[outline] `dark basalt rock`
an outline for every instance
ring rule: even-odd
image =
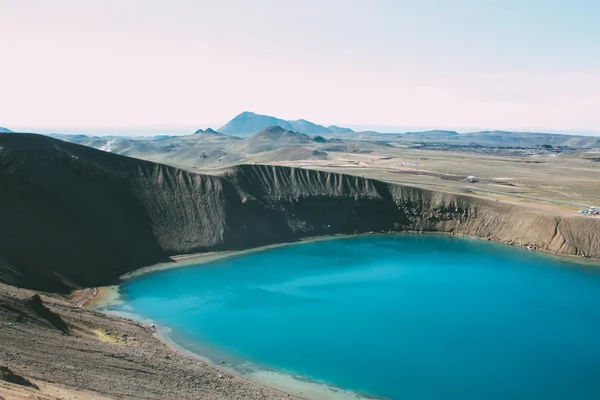
[[[32,310],[40,317],[49,322],[52,326],[66,334],[70,333],[69,327],[59,315],[54,313],[46,307],[38,294],[35,294],[26,301],[26,305]]]
[[[22,386],[29,387],[39,390],[39,387],[30,381],[23,377],[13,372],[12,370],[5,366],[0,366],[0,380]]]

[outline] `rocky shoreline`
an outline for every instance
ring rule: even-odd
[[[59,329],[30,304],[30,299],[37,293],[0,284],[0,365],[27,379],[63,386],[75,391],[89,391],[106,398],[139,399],[288,399],[292,396],[256,384],[191,356],[177,352],[154,336],[154,329],[131,320],[111,316],[75,305],[63,297],[52,295],[41,295],[40,299],[45,308],[69,327],[68,331]],[[23,386],[21,391],[28,393],[32,388]],[[49,393],[39,393],[41,399]]]

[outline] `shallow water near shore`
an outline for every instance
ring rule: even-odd
[[[255,380],[312,398],[331,398],[331,393],[351,398],[349,393],[330,388],[308,389],[318,381],[336,387],[393,399],[599,399],[600,391],[600,270],[511,247],[478,240],[429,235],[399,235],[395,236],[366,236],[296,244],[223,258],[201,265],[153,272],[129,280],[120,287],[121,304],[112,306],[150,319],[171,329],[170,338],[180,346],[234,369]]]

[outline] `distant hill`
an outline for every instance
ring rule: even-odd
[[[285,129],[279,126],[271,126],[251,136],[245,140],[245,149],[248,154],[275,150],[284,146],[297,145],[309,145],[313,140],[308,136],[302,133],[294,132]]]
[[[217,132],[209,128],[205,130],[199,129],[193,134],[181,136],[167,136],[143,138],[110,136],[62,135],[54,134],[50,136],[61,140],[91,147],[104,151],[133,157],[181,166],[204,167],[212,167],[243,163],[317,159],[326,159],[328,155],[317,148],[320,142],[304,134],[287,130],[278,126],[270,126],[255,134],[242,138]]]
[[[310,134],[301,133],[294,129],[291,123],[301,121],[283,121],[291,125],[291,130],[278,125],[266,127],[253,134],[237,136],[221,133],[209,128],[197,130],[195,134],[180,136],[134,137],[110,136],[62,135],[54,134],[49,136],[66,141],[91,147],[108,152],[182,167],[213,168],[243,163],[260,163],[299,160],[321,160],[339,157],[336,153],[369,154],[385,156],[396,156],[398,149],[414,146],[455,146],[501,148],[527,148],[536,149],[542,146],[551,146],[550,149],[564,147],[571,149],[592,149],[600,147],[600,137],[537,133],[490,131],[463,133],[446,130],[434,130],[421,132],[397,133],[361,132]],[[308,129],[315,129],[320,127],[305,120],[301,125]]]
[[[443,130],[429,130],[431,131],[413,132],[406,132],[405,135],[416,135],[430,137],[438,137],[451,136],[455,136],[459,135],[459,133],[455,131]]]
[[[209,128],[205,129],[207,130],[199,129],[194,132],[196,134],[214,134],[218,135],[222,133],[216,131],[209,127]]]
[[[371,131],[346,133],[344,140],[378,141],[387,142],[400,142],[463,146],[471,146],[475,145],[487,147],[518,148],[530,148],[543,145],[548,145],[556,147],[567,147],[575,149],[582,149],[593,148],[597,146],[599,137],[551,133],[521,132],[499,131],[493,130],[462,133],[446,130],[430,130],[430,131],[398,133],[384,133]]]
[[[0,133],[11,133],[12,131],[6,128],[2,127],[0,127]]]
[[[340,127],[335,125],[331,125],[327,127],[328,130],[333,133],[350,133],[354,132],[352,129],[348,128]]]
[[[524,147],[528,147],[541,145],[564,146],[575,148],[593,148],[598,139],[597,137],[547,133],[525,132],[491,131],[474,132],[461,134],[458,136],[462,142],[469,142],[476,143],[483,146]]]
[[[285,120],[270,116],[252,113],[247,111],[240,114],[234,118],[218,130],[225,134],[246,136],[254,134],[259,132],[266,128],[273,126],[278,126],[286,130],[311,135],[316,135],[338,133],[344,133],[353,132],[351,129],[334,126],[326,127],[303,119],[295,120]]]

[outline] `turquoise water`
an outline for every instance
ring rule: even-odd
[[[173,329],[173,337],[216,360],[221,357],[234,364],[245,361],[301,375],[342,387],[384,397],[409,400],[444,399],[456,400],[507,399],[600,399],[600,269],[567,263],[547,256],[484,241],[433,236],[406,236],[358,237],[297,244],[226,258],[207,264],[152,273],[123,284],[121,292],[127,308]]]

